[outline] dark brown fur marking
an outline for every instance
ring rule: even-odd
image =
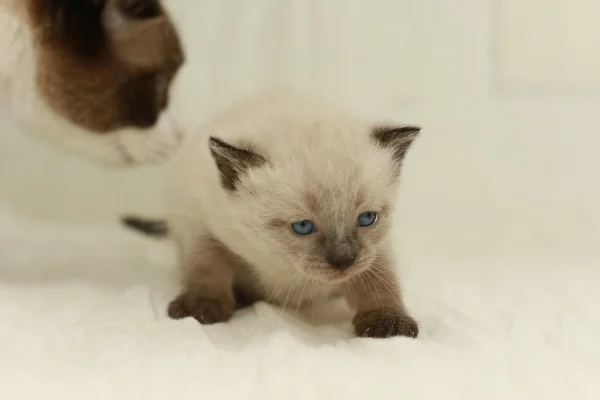
[[[257,300],[251,294],[243,290],[243,288],[238,285],[234,285],[234,296],[236,303],[236,309],[240,310],[252,306]]]
[[[387,338],[395,336],[404,336],[412,338],[417,338],[419,331],[418,325],[414,319],[406,314],[393,308],[381,308],[379,309],[357,313],[353,319],[353,323],[356,335],[360,337],[381,338]]]
[[[237,189],[242,174],[251,168],[256,168],[266,164],[267,160],[263,157],[247,148],[237,147],[231,145],[215,137],[209,137],[209,144],[210,150],[220,174],[221,182],[222,187],[227,190],[233,192]]]
[[[49,44],[53,46],[60,44],[66,51],[76,55],[82,59],[89,60],[94,59],[98,62],[106,50],[107,40],[101,19],[105,4],[105,0],[29,0],[29,10],[32,26],[37,29],[41,46]]]
[[[381,126],[379,127],[375,127],[372,131],[371,137],[380,147],[393,149],[393,158],[397,165],[400,166],[415,138],[419,135],[421,128],[416,126],[391,127],[387,126]]]
[[[40,95],[54,112],[73,123],[93,132],[104,133],[127,127],[148,128],[155,124],[161,112],[167,107],[169,88],[174,77],[184,61],[184,57],[178,34],[167,15],[157,0],[22,0],[28,2],[29,23],[34,35],[36,54],[36,83]],[[104,16],[108,8],[122,10],[124,21],[116,28],[105,27]]]
[[[179,319],[192,317],[202,324],[213,324],[228,321],[233,315],[235,311],[235,303],[234,299],[224,296],[214,297],[210,297],[199,294],[182,293],[169,304],[168,309],[168,314],[171,319]]]
[[[120,8],[127,17],[134,18],[143,19],[159,17],[162,12],[160,4],[158,0],[120,0],[119,5]]]
[[[133,125],[142,128],[148,128],[153,126],[157,121],[159,115],[158,112],[153,112],[152,110],[162,111],[166,106],[167,100],[166,94],[157,93],[157,75],[150,73],[132,79],[122,85],[119,89],[118,96],[120,99],[122,109],[124,113]]]
[[[357,233],[354,230],[353,232],[342,237],[334,234],[324,236],[322,241],[320,241],[320,248],[324,258],[332,268],[337,269],[344,270],[352,266],[357,258],[363,246]]]
[[[170,303],[168,309],[168,315],[174,319],[192,317],[202,324],[211,324],[228,321],[236,311],[251,305],[260,298],[247,283],[239,280],[246,265],[244,261],[221,242],[210,236],[199,238],[194,248],[183,254],[184,286],[184,291]]]

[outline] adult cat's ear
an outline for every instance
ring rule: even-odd
[[[159,17],[162,13],[162,9],[159,0],[117,0],[117,5],[123,14],[128,17],[134,19],[146,19]]]
[[[372,140],[381,148],[392,149],[394,161],[400,166],[406,154],[416,138],[420,135],[421,128],[417,126],[379,126],[372,129],[371,136]]]
[[[164,69],[166,65],[177,69],[183,62],[183,53],[177,32],[163,7],[158,0],[109,0],[103,15],[103,23],[113,50],[121,60],[133,67],[151,70]]]
[[[255,168],[264,165],[267,161],[264,157],[258,154],[246,147],[234,146],[223,141],[215,137],[209,137],[209,149],[219,171],[221,180],[222,187],[229,191],[235,191],[242,175],[251,168]]]

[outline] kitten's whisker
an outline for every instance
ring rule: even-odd
[[[308,278],[304,278],[304,283],[303,283],[300,295],[300,301],[298,301],[296,306],[295,313],[298,313],[299,310],[301,305],[304,292],[304,291],[309,280]]]
[[[368,292],[372,292],[373,290],[368,279],[369,276],[368,275],[365,270],[365,272],[362,274],[361,275],[361,279],[357,279],[360,284],[362,289],[364,290],[366,286],[366,291]]]
[[[384,306],[383,301],[379,292],[377,288],[377,283],[376,278],[378,278],[371,269],[367,269],[367,274],[366,276],[370,282],[371,283],[373,284],[373,290],[377,296],[378,300],[379,300],[380,306],[383,310]]]
[[[270,296],[268,297],[268,301],[271,302],[275,302],[277,296],[279,295],[283,288],[283,285],[282,285],[278,283],[276,285],[271,292]]]
[[[314,319],[315,303],[316,295],[314,290],[313,290],[311,290],[311,299],[310,303],[311,311],[311,323],[314,323]],[[313,288],[314,289],[314,286],[317,284],[313,284]]]
[[[383,275],[385,271],[381,268],[379,267],[383,267],[383,268],[387,267],[387,266],[381,263],[374,262],[373,265],[374,272],[378,274],[378,279],[386,289],[389,293],[394,299],[399,299],[400,295],[399,291],[398,291],[387,282],[383,279],[382,280],[380,275]]]
[[[282,308],[283,311],[285,311],[288,302],[291,297],[292,292],[296,290],[296,289],[299,285],[299,282],[293,282],[295,283],[288,288],[288,292],[284,301]]]

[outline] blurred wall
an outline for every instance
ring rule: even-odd
[[[189,59],[176,84],[173,106],[187,130],[193,128],[240,94],[275,83],[299,85],[333,97],[371,117],[391,117],[424,126],[423,135],[406,164],[398,223],[407,247],[442,253],[455,252],[480,254],[562,250],[594,253],[600,229],[600,178],[600,161],[596,155],[600,142],[600,53],[599,28],[596,23],[600,5],[589,0],[316,0],[164,0],[181,30]],[[3,116],[0,125],[0,201],[13,211],[43,218],[91,222],[109,220],[125,210],[160,215],[161,168],[144,168],[128,171],[102,170],[19,134]]]

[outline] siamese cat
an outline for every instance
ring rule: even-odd
[[[175,158],[174,168],[167,184],[168,223],[131,217],[124,220],[126,224],[151,234],[171,236],[177,246],[182,270],[182,291],[168,306],[168,315],[175,319],[192,317],[204,324],[224,322],[230,319],[237,308],[258,301],[266,301],[284,307],[308,307],[317,299],[341,294],[356,312],[352,325],[357,336],[379,338],[395,336],[417,337],[418,325],[405,308],[396,271],[391,224],[403,160],[421,129],[414,126],[371,123],[334,108],[324,101],[303,96],[272,93],[244,101],[223,112],[199,131]]]
[[[23,130],[96,162],[119,166],[161,161],[170,155],[183,138],[168,110],[170,85],[184,62],[184,55],[178,34],[162,4],[157,0],[0,0],[0,109],[6,116],[14,118]]]

